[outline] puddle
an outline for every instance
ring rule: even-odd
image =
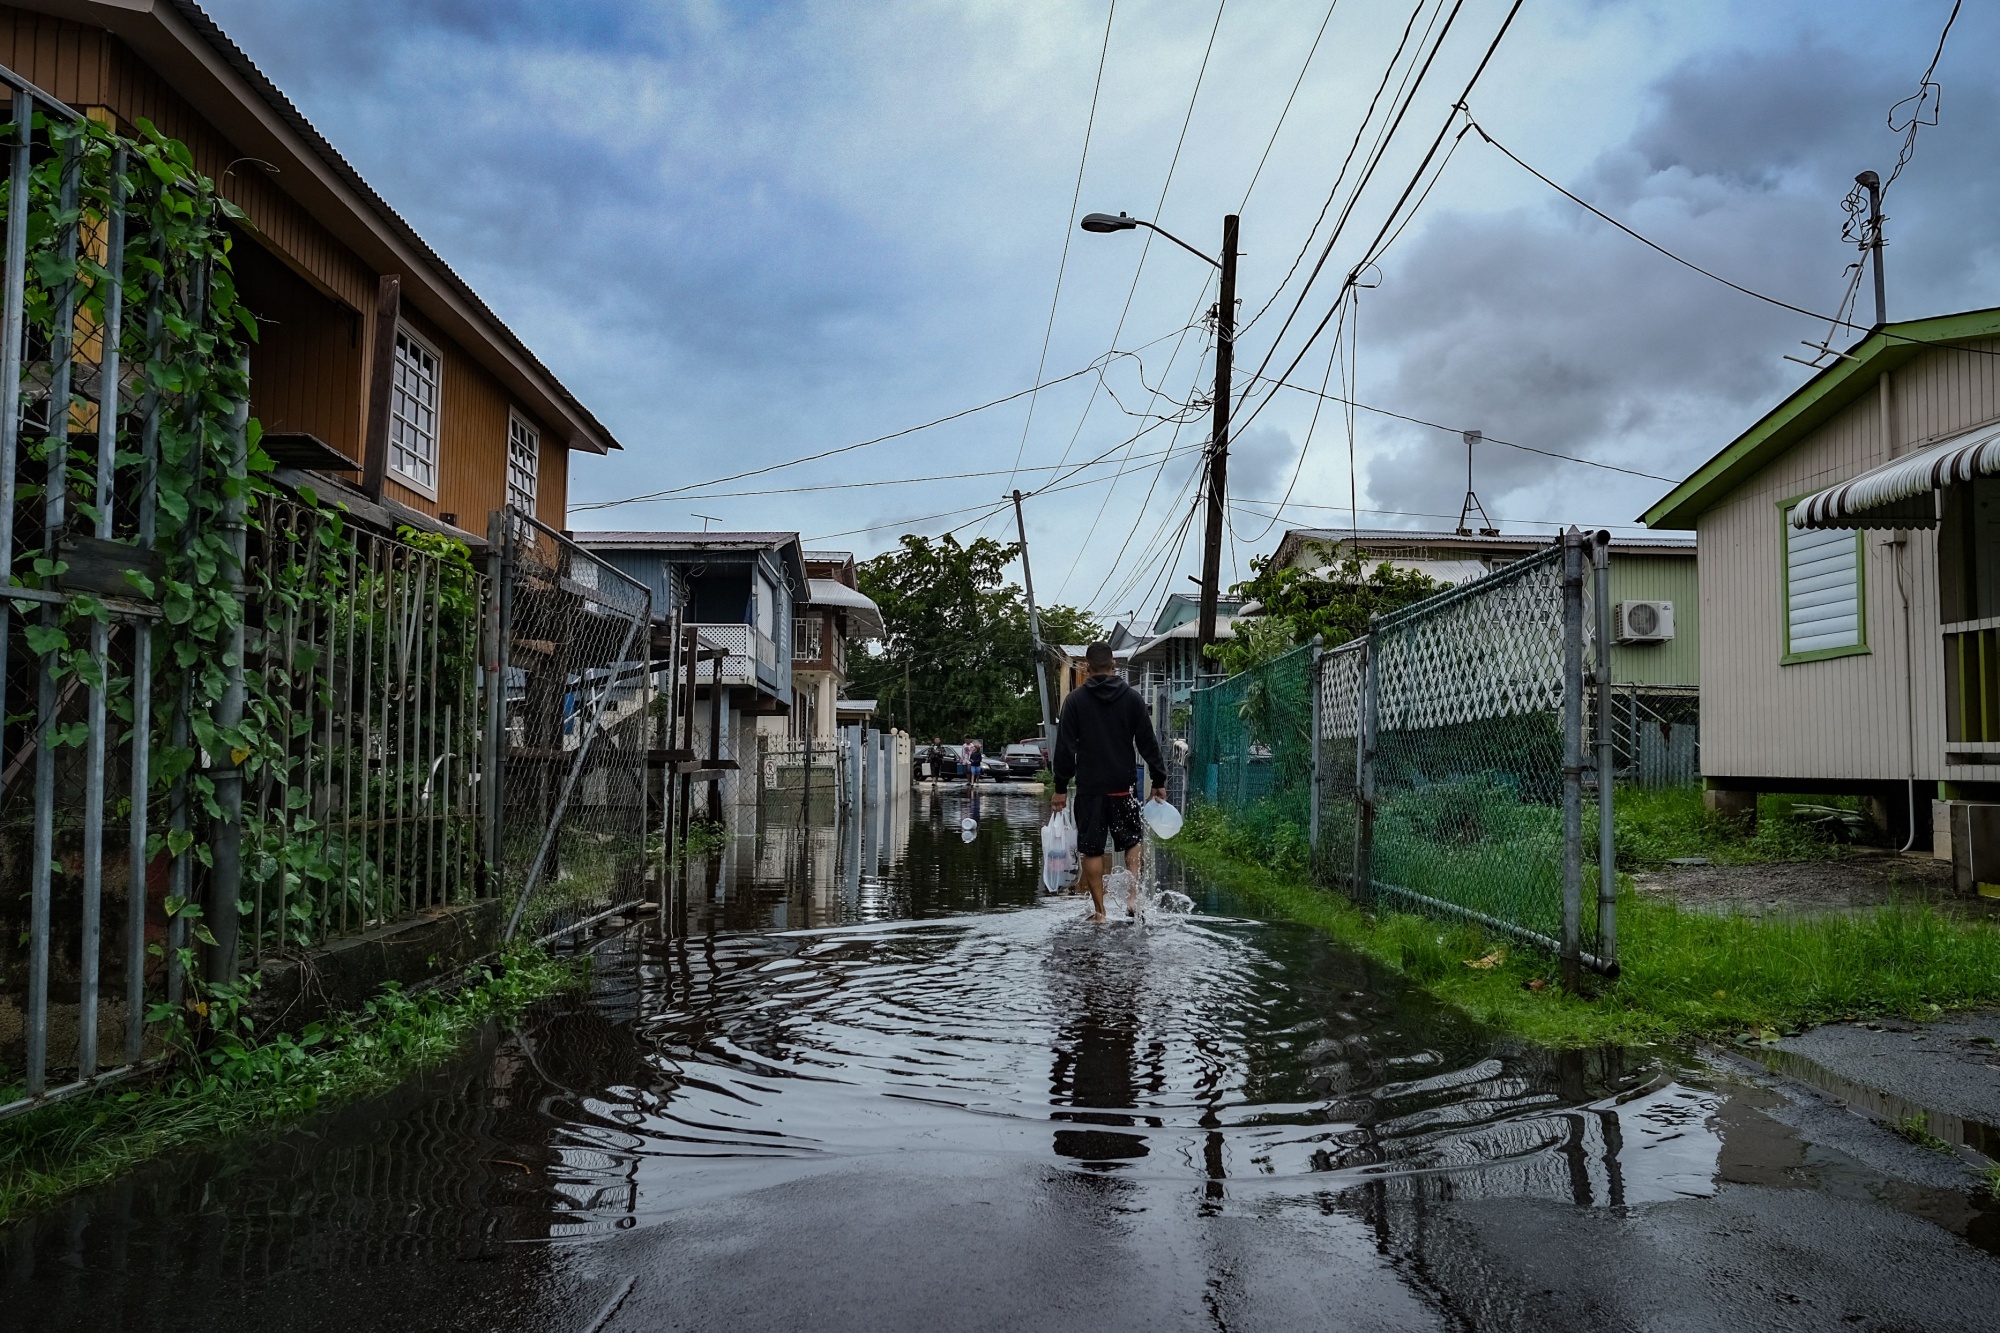
[[[184,1315],[229,1292],[246,1327],[302,1327],[269,1295],[309,1280],[325,1290],[395,1292],[404,1281],[446,1291],[467,1327],[580,1327],[608,1299],[577,1258],[612,1236],[743,1204],[812,1177],[920,1160],[945,1171],[1037,1172],[1116,1187],[1120,1209],[1189,1218],[1261,1214],[1297,1205],[1334,1213],[1351,1191],[1404,1200],[1527,1199],[1612,1211],[1707,1197],[1730,1183],[1806,1189],[1834,1179],[1977,1238],[1983,1214],[1928,1196],[1891,1200],[1878,1180],[1823,1156],[1755,1109],[1760,1092],[1675,1060],[1619,1050],[1557,1053],[1498,1037],[1305,929],[1238,918],[1222,893],[1167,864],[1151,867],[1141,922],[1087,925],[1081,900],[1039,893],[1039,796],[933,794],[840,830],[773,827],[735,840],[693,876],[684,907],[598,945],[593,994],[542,1008],[435,1074],[267,1144],[167,1161],[18,1226],[2,1243],[0,1292],[20,1309],[59,1310],[115,1279],[121,1327],[202,1327]]]

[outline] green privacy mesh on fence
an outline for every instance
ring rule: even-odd
[[[1588,763],[1581,697],[1566,739],[1566,674],[1581,696],[1581,666],[1599,637],[1586,555],[1574,570],[1572,620],[1565,619],[1564,550],[1558,546],[1385,617],[1364,638],[1322,654],[1307,646],[1193,695],[1192,787],[1195,795],[1233,811],[1256,805],[1309,833],[1319,878],[1358,899],[1484,922],[1530,942],[1560,949],[1565,938],[1565,876],[1576,883],[1574,948],[1602,964],[1597,882],[1600,841],[1593,780],[1565,787],[1566,741],[1580,767]]]
[[[1195,761],[1190,787],[1201,799],[1237,810],[1263,800],[1274,803],[1304,828],[1309,820],[1313,763],[1312,648],[1307,645],[1191,695]]]

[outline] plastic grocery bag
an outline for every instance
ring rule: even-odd
[[[1074,817],[1066,809],[1053,815],[1042,830],[1043,862],[1043,884],[1046,892],[1059,892],[1075,881],[1078,869]]]
[[[1180,832],[1184,820],[1180,811],[1163,799],[1150,799],[1143,804],[1141,814],[1150,831],[1161,840],[1170,840]]]

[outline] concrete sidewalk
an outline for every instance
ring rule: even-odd
[[[1922,1117],[1925,1132],[1955,1147],[1971,1148],[1990,1158],[2000,1158],[2000,1013],[1983,1012],[1949,1016],[1929,1025],[1894,1019],[1826,1025],[1785,1039],[1761,1053],[1768,1069],[1815,1085],[1861,1111],[1894,1126]]]

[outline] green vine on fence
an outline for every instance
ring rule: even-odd
[[[115,279],[106,249],[111,213],[123,197],[121,365],[113,532],[127,542],[137,534],[137,499],[151,481],[157,576],[137,554],[125,575],[135,596],[158,607],[149,745],[152,805],[184,780],[192,813],[218,818],[213,772],[230,763],[280,790],[265,826],[250,838],[247,877],[304,874],[323,836],[293,789],[296,681],[245,670],[246,704],[240,725],[219,726],[214,713],[226,690],[247,590],[279,605],[332,604],[343,592],[325,560],[316,579],[298,577],[305,564],[244,569],[233,550],[226,511],[239,504],[255,528],[262,498],[275,495],[254,419],[238,444],[238,415],[249,397],[248,350],[257,337],[257,319],[238,299],[231,261],[232,228],[243,216],[197,168],[189,148],[141,119],[130,136],[91,120],[72,122],[36,115],[49,146],[30,173],[26,310],[28,357],[22,438],[24,461],[42,464],[63,450],[67,488],[63,528],[49,531],[34,512],[47,487],[24,468],[20,512],[31,518],[8,585],[56,591],[68,570],[59,543],[79,518],[96,526],[97,401],[73,378],[67,403],[52,402],[64,302],[82,363],[101,362],[107,300]],[[134,718],[130,677],[109,677],[90,648],[91,628],[111,622],[111,608],[95,594],[72,591],[53,613],[16,601],[25,643],[53,679],[102,689],[128,743]],[[354,549],[340,516],[308,492],[291,499],[316,517],[311,539],[334,557]],[[213,869],[198,826],[175,831],[150,818],[148,857],[191,855]],[[195,903],[170,897],[167,912],[190,922],[196,939],[213,944]],[[55,722],[45,740],[63,748],[85,744],[87,725]],[[157,467],[144,476],[143,415],[155,403]],[[74,171],[74,205],[65,208],[65,172]],[[195,977],[190,950],[178,963]]]

